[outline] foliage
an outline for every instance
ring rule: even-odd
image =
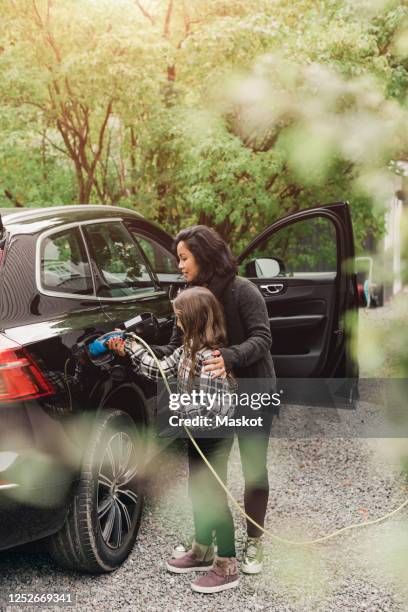
[[[197,0],[193,3],[165,0],[3,0],[0,42],[0,93],[3,99],[0,180],[0,203],[37,206],[60,202],[107,203],[133,207],[164,225],[172,233],[189,223],[200,222],[215,226],[239,251],[259,230],[285,214],[320,203],[347,199],[351,201],[357,246],[362,251],[367,235],[381,235],[383,224],[382,204],[389,196],[391,174],[386,168],[391,159],[404,159],[406,148],[407,23],[408,11],[399,1],[331,0],[267,1]]]

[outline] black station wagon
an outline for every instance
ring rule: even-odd
[[[95,573],[111,571],[121,564],[133,547],[142,515],[143,497],[141,467],[151,455],[146,432],[155,417],[155,385],[143,379],[131,377],[126,365],[111,354],[92,360],[87,349],[92,340],[126,323],[155,345],[167,344],[173,325],[173,313],[169,294],[183,284],[172,249],[172,238],[158,226],[132,210],[106,206],[89,205],[31,209],[0,209],[0,550],[44,538],[53,557],[66,567]],[[253,280],[266,300],[273,339],[272,353],[278,377],[357,377],[356,365],[350,354],[350,339],[345,328],[345,313],[358,307],[356,280],[348,262],[354,258],[353,236],[348,204],[337,203],[292,214],[264,230],[238,257],[240,274]]]

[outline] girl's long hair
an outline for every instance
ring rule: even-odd
[[[191,384],[193,378],[196,365],[196,354],[202,348],[215,349],[227,345],[227,338],[225,320],[223,310],[221,305],[212,292],[206,288],[198,286],[186,289],[180,292],[174,301],[173,306],[183,330],[183,342],[185,355],[191,358],[192,362],[192,366],[189,376],[189,381]]]

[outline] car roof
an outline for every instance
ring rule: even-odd
[[[33,233],[58,226],[64,224],[76,222],[91,221],[97,219],[102,219],[132,217],[140,222],[147,227],[153,228],[164,237],[170,238],[169,234],[157,223],[147,219],[140,213],[134,210],[128,208],[113,206],[88,204],[90,205],[68,205],[48,207],[32,208],[0,208],[0,218],[3,225],[5,227],[13,233]]]
[[[14,208],[0,208],[0,213],[3,223],[22,223],[41,220],[54,215],[65,216],[67,220],[73,221],[81,219],[82,220],[88,219],[92,220],[96,214],[101,217],[109,217],[127,214],[134,215],[142,220],[145,217],[136,211],[126,208],[111,206],[88,204],[90,205],[69,205],[33,208],[28,207]]]

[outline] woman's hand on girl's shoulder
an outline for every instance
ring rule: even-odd
[[[226,378],[227,374],[225,366],[224,360],[220,351],[217,349],[212,351],[213,358],[208,358],[203,361],[204,365],[204,372],[210,372],[211,378],[218,378],[216,377]]]

